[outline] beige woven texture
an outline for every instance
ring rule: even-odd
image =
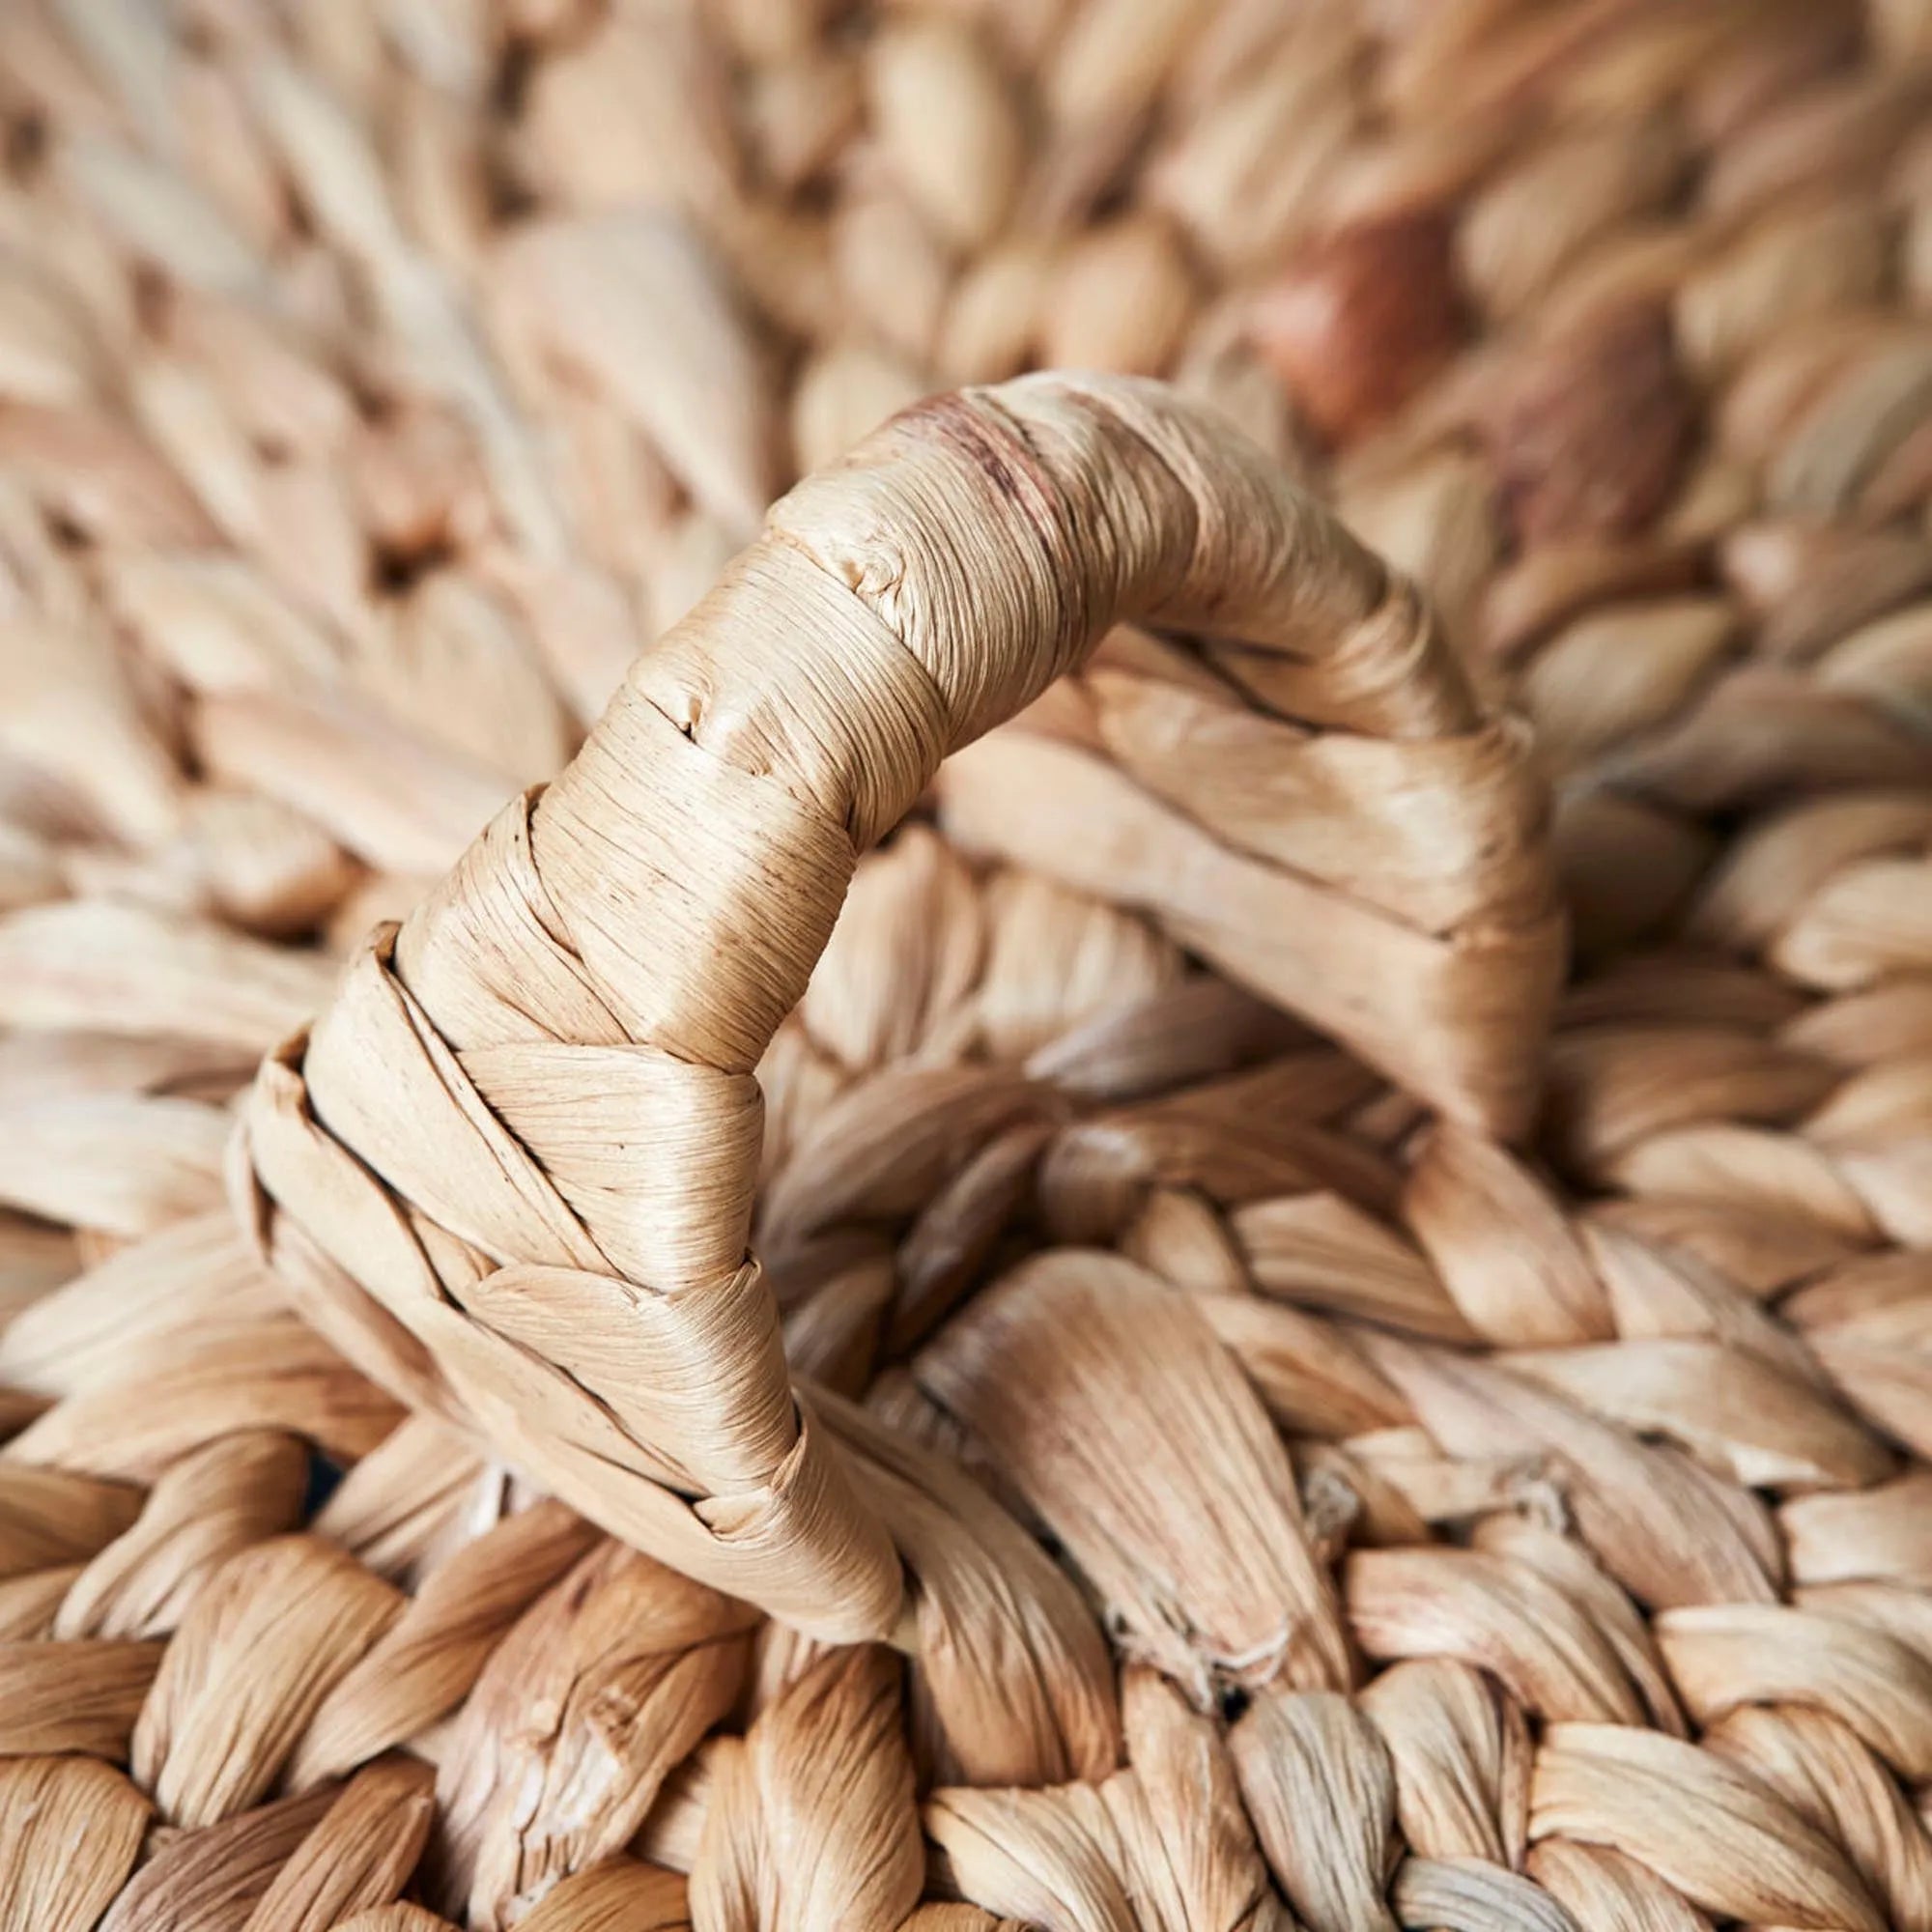
[[[748,1245],[763,1139],[756,1068],[830,937],[859,853],[905,815],[943,757],[1073,669],[1122,614],[1213,629],[1231,642],[1176,661],[1203,689],[1110,671],[1107,703],[1129,746],[1189,704],[1200,714],[1188,746],[1131,750],[1137,782],[1081,756],[1052,801],[1147,871],[1137,892],[1209,961],[1299,1005],[1479,1124],[1520,1125],[1562,945],[1538,847],[1542,805],[1421,606],[1311,500],[1282,488],[1239,433],[1140,384],[1040,378],[923,405],[774,507],[765,535],[638,665],[570,767],[540,794],[515,801],[402,926],[380,928],[315,1026],[266,1065],[246,1117],[260,1249],[317,1326],[396,1394],[473,1425],[516,1463],[623,1538],[825,1638],[888,1637],[900,1615],[907,1556],[786,1376],[778,1306]],[[1293,775],[1332,745],[1367,768],[1354,795],[1336,782],[1327,813],[1214,809],[1231,764]],[[1274,707],[1347,727],[1347,739],[1312,739]],[[1403,913],[1434,896],[1443,929],[1418,933]]]
[[[1911,0],[917,0],[837,8],[810,0],[5,0],[0,26],[0,1932],[1675,1932],[1699,1926],[1932,1929],[1932,13]]]

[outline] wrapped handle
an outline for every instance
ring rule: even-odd
[[[754,1067],[826,944],[859,856],[911,807],[947,754],[1023,708],[1124,617],[1200,638],[1201,668],[1224,705],[1293,753],[1333,739],[1386,748],[1398,780],[1350,806],[1373,836],[1353,849],[1439,847],[1457,888],[1415,923],[1338,880],[1271,862],[1253,801],[1159,781],[1144,754],[1126,768],[1215,846],[1235,852],[1260,904],[1202,907],[1199,878],[1170,881],[1186,943],[1250,980],[1266,979],[1270,934],[1315,980],[1278,989],[1451,1113],[1509,1131],[1524,1114],[1562,948],[1542,850],[1542,804],[1513,736],[1487,718],[1420,599],[1234,431],[1152,383],[1043,376],[923,402],[773,507],[765,530],[692,614],[642,654],[577,758],[550,787],[511,802],[410,920],[372,937],[311,1029],[264,1065],[247,1118],[253,1230],[309,1316],[379,1381],[463,1423],[604,1526],[693,1575],[829,1639],[890,1634],[901,1616],[902,1562],[863,1468],[789,1382],[775,1302],[748,1248],[762,1125]],[[1305,916],[1333,932],[1311,951],[1288,929]]]

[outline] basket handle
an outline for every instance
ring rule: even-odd
[[[511,802],[407,923],[373,936],[312,1028],[264,1065],[247,1116],[251,1226],[308,1315],[378,1380],[466,1424],[588,1516],[662,1559],[826,1638],[854,1641],[895,1629],[904,1589],[899,1558],[833,1435],[790,1386],[775,1302],[748,1248],[761,1132],[755,1066],[828,940],[858,857],[912,807],[944,756],[1027,705],[1123,617],[1217,640],[1246,667],[1227,687],[1238,711],[1301,743],[1283,714],[1414,753],[1415,781],[1391,785],[1386,811],[1411,844],[1435,788],[1476,850],[1519,855],[1445,931],[1377,912],[1366,936],[1321,954],[1330,984],[1294,987],[1295,1003],[1348,1034],[1350,1014],[1388,1066],[1447,1111],[1507,1131],[1523,1114],[1562,949],[1543,862],[1541,804],[1513,739],[1487,719],[1420,599],[1234,431],[1154,383],[1052,376],[933,399],[897,417],[840,466],[798,485],[698,609],[641,655],[574,762],[546,789]],[[1252,861],[1290,896],[1185,924],[1189,944],[1253,964],[1290,913],[1334,908],[1337,931],[1362,929],[1359,895]],[[1394,1005],[1406,1025],[1377,1032],[1373,1012]],[[1206,807],[1192,805],[1198,835],[1218,837]]]

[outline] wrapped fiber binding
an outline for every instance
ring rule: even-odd
[[[1925,894],[1922,10],[1653,4],[1326,6],[299,5],[18,3],[0,23],[0,1924],[53,1928],[817,1927],[1876,1927],[1931,1923],[1932,1656],[1920,1455],[1932,1455]],[[1006,384],[1037,360],[1114,373]],[[1564,914],[1588,968],[1561,990]]]

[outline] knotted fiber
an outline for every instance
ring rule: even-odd
[[[1923,23],[1913,5],[910,8],[252,7],[18,3],[0,17],[6,147],[0,755],[0,1898],[25,1925],[1908,1925],[1925,1922],[1923,1157]],[[736,567],[773,495],[922,395],[1040,360],[1176,377],[1427,588],[1433,616],[1352,548],[1173,539],[1212,498],[1105,384],[927,407]],[[382,1150],[383,1264],[422,1254],[429,1347],[346,1285],[330,1247],[370,1225],[260,1206],[229,1153],[234,1096],[266,1048],[284,1102],[328,1041],[317,1118]],[[541,1380],[562,1452],[729,1577],[685,1577],[498,1461],[502,1373]],[[504,980],[577,950],[557,907],[696,881],[690,925],[611,925],[538,984],[573,1020],[538,1039]],[[514,808],[460,886],[405,918],[511,794],[555,777],[644,636],[668,630],[724,583],[622,696],[604,768]],[[878,501],[917,468],[947,554],[1017,501],[1002,568],[901,579]],[[675,1336],[544,1322],[545,1294],[597,1276],[639,1290],[611,1318],[723,1281]],[[802,1548],[882,1645],[760,1616],[760,1590]],[[1550,849],[1586,965],[1540,1053],[1535,980]],[[790,1441],[826,1480],[781,1547],[743,1506]],[[962,431],[1060,479],[1029,498],[951,471]],[[1210,556],[1287,631],[1244,636],[1180,556]],[[390,1080],[480,1156],[443,1159],[383,1112]],[[1032,697],[1021,724],[971,746],[873,855],[943,751]],[[1230,443],[1219,491],[1299,503]],[[1091,470],[1107,516],[1055,521],[1066,473]],[[585,827],[627,800],[636,838],[590,857]],[[811,603],[810,622],[760,645],[759,613]],[[723,933],[693,980],[656,969]],[[349,1474],[317,1512],[311,1456]]]

